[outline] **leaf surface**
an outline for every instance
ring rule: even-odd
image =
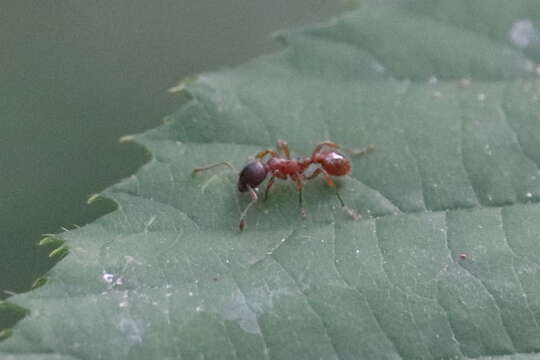
[[[153,159],[136,174],[102,193],[119,204],[117,210],[92,224],[60,235],[71,253],[51,271],[47,285],[11,299],[32,312],[13,329],[13,335],[0,344],[0,354],[7,359],[425,359],[456,358],[540,359],[540,224],[540,125],[539,110],[540,83],[535,72],[540,43],[540,4],[536,1],[411,1],[390,5],[366,4],[323,25],[277,35],[288,45],[281,53],[265,56],[239,67],[202,75],[183,86],[192,99],[169,117],[164,125],[133,138],[151,152]],[[353,159],[353,173],[339,181],[338,189],[348,206],[364,216],[355,222],[342,211],[333,191],[319,179],[306,184],[304,195],[307,217],[301,218],[294,183],[277,182],[266,201],[260,201],[249,213],[247,231],[237,232],[239,214],[249,200],[236,192],[236,172],[217,168],[192,177],[193,167],[227,159],[240,169],[251,155],[274,145],[277,139],[286,139],[296,155],[307,155],[319,141],[330,139],[352,148],[374,144],[375,151]]]

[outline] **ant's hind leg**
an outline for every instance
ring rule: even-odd
[[[355,220],[359,220],[363,217],[356,211],[346,206],[343,200],[338,191],[336,191],[336,195],[342,207],[342,208],[347,214],[348,215]]]
[[[313,156],[315,154],[319,152],[324,146],[332,148],[337,149],[341,148],[341,145],[338,144],[330,141],[326,141],[322,142],[317,145],[312,153]]]
[[[374,150],[374,145],[368,145],[368,146],[358,149],[348,149],[348,153],[349,151],[352,155],[356,156],[365,154],[373,150]]]
[[[317,168],[312,174],[305,178],[307,181],[316,177],[320,174],[322,174],[325,180],[330,187],[334,187],[335,188],[336,186],[332,178],[325,170],[321,168]]]
[[[235,169],[228,161],[223,161],[217,163],[211,164],[201,167],[197,167],[193,169],[193,174],[203,171],[204,171],[220,166],[226,166],[232,169],[232,170],[236,170]]]
[[[253,188],[251,186],[247,185],[247,187],[251,200],[250,202],[243,211],[240,216],[239,228],[241,232],[242,231],[244,230],[247,224],[245,220],[245,218],[250,207],[257,202],[258,198],[257,194]]]
[[[357,220],[361,219],[361,215],[359,213],[354,210],[346,206],[345,203],[337,190],[336,191],[336,195],[341,205],[343,210],[351,217],[355,220]],[[318,168],[309,176],[305,178],[308,179],[312,179],[321,174],[325,177],[325,179],[329,186],[330,186],[335,188],[336,186],[329,174],[323,169],[322,168]]]

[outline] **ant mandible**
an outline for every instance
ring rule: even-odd
[[[350,173],[352,169],[350,160],[344,155],[336,150],[342,147],[338,144],[328,141],[320,142],[309,157],[292,159],[288,145],[285,141],[277,140],[277,151],[269,149],[257,153],[254,160],[248,163],[239,173],[238,186],[239,192],[248,192],[252,199],[241,214],[239,226],[241,232],[246,226],[245,218],[250,207],[258,201],[257,190],[259,185],[264,181],[268,174],[272,174],[266,186],[264,198],[267,199],[269,191],[277,178],[285,180],[289,178],[295,183],[299,196],[299,202],[302,215],[306,214],[302,206],[302,193],[305,180],[310,180],[322,175],[329,186],[335,188],[336,186],[331,176],[344,176]],[[233,166],[227,161],[217,163],[193,169],[193,174],[219,166],[225,165],[234,170]],[[355,219],[360,218],[354,211],[346,207],[340,195],[335,192],[343,208]],[[359,150],[349,150],[355,155],[364,154],[374,149],[373,145]],[[320,164],[310,175],[306,175],[306,171],[311,164]],[[269,156],[266,162],[264,159]]]

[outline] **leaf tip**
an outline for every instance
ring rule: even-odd
[[[87,199],[87,204],[89,205],[96,201],[97,200],[101,197],[101,194],[97,193],[93,194]]]
[[[185,90],[187,86],[197,80],[198,76],[199,75],[191,75],[186,77],[182,80],[176,85],[171,87],[167,90],[169,94],[174,94],[179,93]]]

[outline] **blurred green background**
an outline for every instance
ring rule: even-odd
[[[278,49],[268,34],[277,29],[316,22],[344,9],[346,3],[341,0],[137,0],[51,1],[3,0],[0,6],[0,152],[0,299],[8,297],[10,293],[28,290],[34,278],[53,265],[47,258],[49,249],[39,249],[36,245],[44,233],[55,233],[87,223],[114,208],[110,202],[102,201],[87,207],[86,200],[90,195],[134,172],[145,160],[145,151],[132,145],[120,145],[117,140],[122,135],[140,132],[160,124],[161,118],[175,110],[181,103],[181,99],[165,92],[181,79],[192,74],[241,63],[257,55]]]

